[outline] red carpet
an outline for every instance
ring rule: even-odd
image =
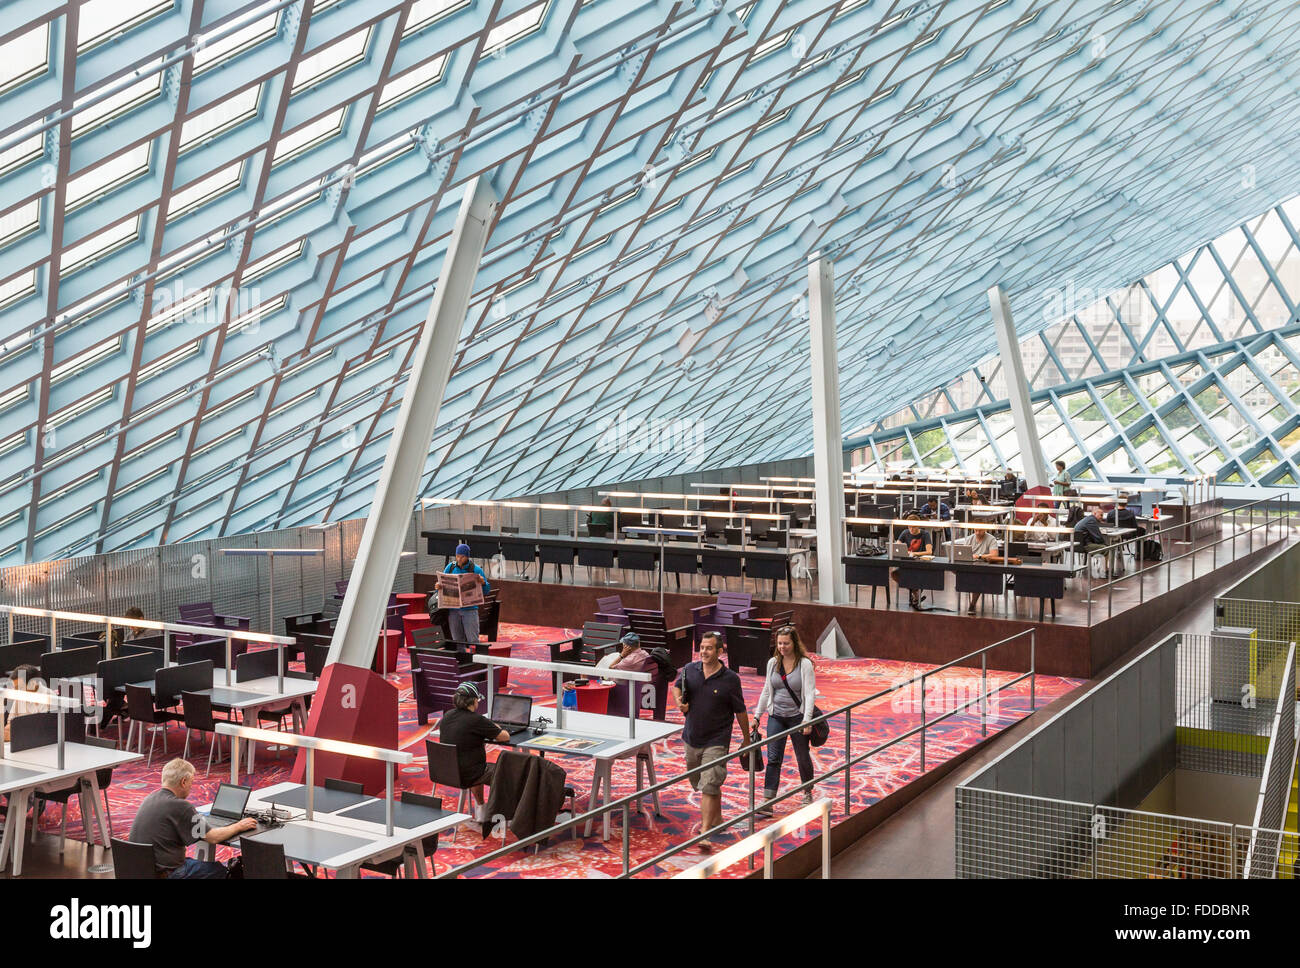
[[[590,838],[564,839],[537,852],[514,853],[474,870],[471,876],[520,877],[613,877],[622,871],[621,817],[613,816],[609,842],[601,842],[597,823]],[[819,707],[829,711],[922,673],[927,666],[887,660],[815,658]],[[849,801],[856,812],[921,775],[920,734],[879,752],[854,768]],[[684,840],[698,820],[698,797],[684,780],[661,792],[661,817],[651,832],[644,817],[633,816],[630,846],[633,866]],[[854,755],[889,741],[921,723],[921,700],[918,686],[871,702],[853,711],[851,746]],[[125,837],[140,800],[158,786],[162,764],[182,750],[184,730],[169,729],[170,753],[162,755],[160,735],[152,767],[142,764],[116,771],[109,795],[115,837]],[[403,693],[400,714],[401,745],[415,755],[415,763],[399,773],[398,788],[429,793],[423,741],[430,727],[417,724],[405,650],[396,676]],[[977,706],[926,730],[925,765],[929,770],[982,740]],[[979,694],[979,671],[951,668],[927,683],[926,717],[931,719]],[[442,836],[436,859],[438,871],[468,863],[502,846],[499,839],[482,840],[477,825],[466,825],[452,844],[450,835]],[[1002,692],[989,710],[989,736],[1023,717],[1029,710],[1028,680]],[[500,639],[515,643],[514,657],[547,658],[540,644],[562,636],[559,629],[502,624]],[[215,764],[211,776],[203,775],[209,747],[195,734],[189,756],[199,771],[191,798],[196,803],[208,802],[218,783],[229,778],[229,763]],[[538,704],[554,706],[553,679],[543,672],[510,669],[508,691],[532,694]],[[292,761],[289,751],[277,756],[259,747],[254,785],[262,786],[286,780]],[[724,818],[748,808],[748,775],[733,764],[723,794]],[[828,744],[812,752],[819,771],[843,762],[845,745],[843,717],[834,719]],[[685,770],[681,739],[673,738],[655,748],[657,773],[661,780]],[[576,757],[557,757],[578,793],[578,810],[584,810],[592,773],[590,762]],[[1037,705],[1043,706],[1082,683],[1078,680],[1038,675],[1036,683]],[[648,870],[642,876],[669,875],[697,863],[706,856],[694,847]],[[614,795],[620,798],[635,789],[635,761],[629,758],[614,765]],[[843,775],[819,787],[819,794],[834,799],[833,822],[843,816]],[[744,672],[742,680],[749,709],[753,709],[761,689],[761,678]],[[820,832],[814,827],[778,841],[776,856]],[[783,789],[799,782],[792,750],[787,749],[783,770]],[[40,830],[58,835],[58,806],[46,810]],[[75,799],[69,804],[69,837],[83,837]],[[776,805],[777,818],[800,806],[796,796]],[[750,870],[742,860],[725,874],[740,877]],[[456,790],[441,789],[447,806],[455,806]],[[669,699],[668,719],[679,723],[682,717]],[[1016,675],[990,672],[990,679],[1005,683]],[[741,834],[721,835],[728,842]]]

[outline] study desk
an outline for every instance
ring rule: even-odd
[[[5,742],[4,759],[0,764],[0,792],[9,795],[3,838],[0,842],[0,870],[12,860],[12,874],[16,877],[21,875],[27,811],[34,793],[62,790],[75,785],[79,787],[78,797],[88,844],[92,843],[96,824],[104,847],[110,846],[112,834],[102,810],[97,774],[102,769],[114,768],[143,759],[141,754],[66,741],[64,767],[58,768],[58,746],[53,744],[12,753]]]
[[[652,785],[657,782],[654,764],[654,743],[680,734],[684,727],[680,724],[637,718],[635,728],[635,738],[627,736],[629,720],[625,717],[583,712],[573,709],[564,709],[564,729],[549,728],[541,736],[521,735],[501,745],[525,752],[590,758],[593,762],[593,777],[588,810],[612,801],[612,765],[615,760],[646,754],[648,783]],[[657,793],[653,797],[653,811],[644,811],[653,830],[653,814],[658,813],[659,803]],[[602,818],[602,840],[609,839],[609,816],[607,812]],[[637,790],[641,788],[640,767],[636,766]],[[584,837],[591,834],[590,819],[584,831]],[[534,707],[534,712],[553,711]],[[584,749],[575,746],[590,743]],[[565,741],[575,741],[566,748]]]
[[[442,832],[471,819],[470,815],[394,802],[394,828],[392,836],[386,833],[384,799],[352,794],[336,798],[332,810],[322,809],[322,797],[339,792],[316,787],[312,820],[307,820],[304,815],[287,821],[280,827],[243,835],[260,842],[279,843],[284,846],[286,859],[334,871],[342,878],[357,878],[362,865],[405,857],[408,872],[423,876],[423,861],[414,864],[407,851],[412,848],[418,853],[423,839]],[[299,795],[305,804],[305,788],[299,784],[284,782],[252,791],[246,810],[266,810],[274,804],[283,807]],[[205,857],[210,856],[212,846],[200,841],[198,854]],[[241,837],[234,837],[222,844],[239,849]],[[211,810],[211,803],[198,808],[202,814]]]
[[[485,558],[500,552],[506,560],[527,564],[540,560],[542,564],[572,565],[576,556],[578,564],[586,567],[611,568],[617,558],[619,568],[635,571],[652,571],[661,567],[666,574],[700,573],[709,579],[709,590],[712,594],[712,578],[746,577],[773,581],[773,598],[777,581],[785,578],[788,593],[792,599],[792,562],[808,554],[806,548],[758,548],[714,542],[699,544],[675,543],[660,544],[633,539],[625,539],[462,531],[440,529],[422,531],[430,555],[438,556],[447,547],[464,540],[473,541],[486,548]]]
[[[272,676],[226,685],[224,669],[212,669],[213,684],[211,688],[192,691],[211,697],[213,708],[239,713],[241,723],[256,725],[258,711],[290,704],[294,723],[300,733],[307,722],[306,698],[315,694],[318,686],[317,681],[285,676],[283,690],[278,687],[278,677]],[[146,680],[131,684],[149,688],[152,693],[156,687],[156,680]],[[254,756],[254,744],[249,740],[249,756],[248,771],[253,772]],[[235,739],[236,749],[241,741]],[[141,729],[141,745],[143,733]]]
[[[846,582],[851,585],[871,585],[874,605],[876,586],[888,587],[889,573],[896,568],[899,573],[899,587],[917,590],[943,591],[946,573],[951,572],[956,576],[958,593],[981,594],[1002,594],[1007,577],[1015,579],[1014,591],[1018,597],[1039,599],[1039,622],[1043,621],[1046,604],[1049,600],[1055,617],[1055,601],[1064,597],[1064,582],[1080,570],[1067,565],[1010,565],[976,561],[956,561],[941,557],[924,558],[890,558],[882,556],[866,556],[846,555],[840,560],[845,568]]]

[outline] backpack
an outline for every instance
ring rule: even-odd
[[[666,682],[673,682],[676,678],[678,670],[672,665],[671,657],[667,649],[663,647],[656,647],[648,650],[647,654],[656,663],[660,674]]]
[[[1163,558],[1163,550],[1160,542],[1156,539],[1148,539],[1143,540],[1142,547],[1143,553],[1143,557],[1146,562],[1160,562]]]

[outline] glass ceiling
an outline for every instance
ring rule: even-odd
[[[1074,478],[1105,481],[1117,478],[1188,478],[1213,473],[1221,482],[1268,486],[1300,485],[1300,239],[1300,196],[1239,226],[1130,285],[1072,309],[1066,318],[1020,343],[1020,351],[1033,391],[1037,429],[1047,461],[1063,460]],[[876,473],[910,465],[974,472],[1022,465],[998,358],[990,358],[956,380],[879,422],[867,439],[850,439],[853,466]]]
[[[1024,336],[1048,326],[1036,309],[1050,287],[1110,291],[1276,203],[1296,185],[1300,8],[1271,2],[768,0],[658,4],[633,0],[16,0],[0,28],[0,558],[4,564],[354,516],[367,509],[465,181],[486,173],[501,199],[426,467],[425,493],[474,497],[540,492],[805,454],[809,447],[806,262],[817,251],[835,260],[844,429],[864,426],[958,376],[995,347],[984,290],[1003,283]],[[621,430],[650,424],[674,428],[655,437]]]

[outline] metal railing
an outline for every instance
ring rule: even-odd
[[[819,817],[821,824],[822,879],[830,879],[830,799],[822,798],[799,809],[782,819],[728,847],[712,857],[674,876],[674,879],[703,879],[727,868],[761,849],[764,857],[763,877],[770,880],[773,876],[773,846],[780,838],[804,828],[810,820]]]
[[[735,751],[575,816],[439,874],[440,878],[456,878],[492,862],[614,812],[622,815],[622,868],[619,878],[630,878],[649,869],[715,835],[743,823],[749,836],[755,834],[758,812],[843,774],[843,816],[852,813],[852,770],[877,755],[920,734],[920,771],[926,771],[927,731],[975,705],[980,708],[981,736],[987,736],[989,699],[1027,679],[1030,684],[1028,717],[1036,708],[1036,646],[1034,629],[1027,629],[912,677],[780,732],[769,733],[766,739],[745,744]],[[772,740],[788,737],[814,722],[828,722],[843,716],[844,732],[844,760],[767,801],[756,797],[756,772],[747,769],[749,808],[715,826],[636,864],[631,863],[630,824],[634,804],[653,798],[658,792],[733,760],[745,763],[751,752],[762,749]],[[920,724],[860,753],[853,752],[852,711],[892,695],[914,690],[920,686]],[[980,694],[935,717],[926,715],[927,683],[935,676],[957,666],[972,668],[977,660],[980,665]],[[1029,669],[990,690],[988,676],[988,653],[1013,642],[1021,645],[1028,640]]]
[[[1146,534],[1101,546],[1091,546],[1085,551],[1084,568],[1087,584],[1087,624],[1092,625],[1094,604],[1100,591],[1106,591],[1107,619],[1113,615],[1113,599],[1115,586],[1137,579],[1139,603],[1145,602],[1146,576],[1165,568],[1166,592],[1171,590],[1174,562],[1191,559],[1191,581],[1196,579],[1196,555],[1209,547],[1211,551],[1211,570],[1217,568],[1218,546],[1225,543],[1231,544],[1229,561],[1236,559],[1238,538],[1246,540],[1246,554],[1254,553],[1255,532],[1263,530],[1261,547],[1266,547],[1271,541],[1286,540],[1291,513],[1288,494],[1284,492],[1231,509],[1227,509],[1150,531]],[[1165,552],[1158,563],[1149,564],[1144,561],[1143,542],[1168,537],[1168,542],[1162,541],[1162,547],[1170,547],[1179,540],[1172,535],[1185,531],[1190,533],[1189,550],[1177,555]],[[1107,560],[1107,575],[1115,570],[1109,563],[1122,561],[1126,552],[1133,554],[1136,566],[1133,571],[1098,583],[1093,581],[1093,562],[1099,558]],[[1197,532],[1204,529],[1206,522],[1220,519],[1231,516],[1229,533],[1225,536],[1220,521],[1214,527],[1214,538],[1197,540]],[[1244,527],[1238,527],[1238,516],[1247,511],[1248,518]],[[1269,507],[1280,502],[1281,508]]]

